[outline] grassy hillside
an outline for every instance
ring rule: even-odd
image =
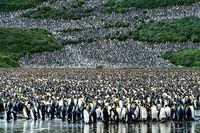
[[[61,48],[62,47],[61,43],[56,40],[52,35],[52,34],[47,31],[48,30],[40,29],[32,29],[14,28],[0,28],[0,67],[15,67],[19,66],[18,61],[20,57],[30,53],[40,52],[47,51],[53,51]]]
[[[200,18],[196,17],[184,17],[186,18],[182,18],[170,20],[152,21],[146,22],[142,22],[138,24],[131,30],[127,33],[118,33],[118,32],[110,34],[104,36],[104,38],[108,39],[112,39],[125,40],[128,38],[132,38],[136,40],[142,41],[153,42],[183,42],[187,41],[198,42],[200,41]]]
[[[61,19],[61,18],[64,19],[68,20],[72,19],[77,20],[75,19],[80,19],[85,17],[90,16],[93,9],[90,6],[86,5],[84,0],[74,0],[72,3],[66,6],[61,7],[57,8],[51,7],[49,6],[45,6],[41,7],[34,11],[30,11],[23,14],[24,17],[37,18],[44,18]]]
[[[163,7],[177,5],[186,5],[191,4],[197,2],[199,2],[200,0],[106,0],[102,7],[101,6],[101,11],[107,13],[114,12],[112,11],[117,12],[123,12],[127,9],[126,8],[134,7],[139,8],[152,8]]]
[[[135,27],[131,34],[134,39],[143,41],[156,42],[164,42],[168,41],[173,42],[182,42],[190,40],[194,42],[199,42],[200,40],[200,18],[196,17],[187,17],[183,18],[170,20],[154,21],[146,22],[141,23]]]
[[[166,53],[162,55],[162,59],[163,58],[170,61],[172,63],[176,65],[179,65],[189,67],[200,67],[200,48],[192,49],[194,48],[186,48],[175,52],[173,51],[166,52]]]
[[[31,7],[35,7],[35,6],[40,4],[46,1],[54,1],[52,0],[0,0],[0,11],[9,11],[21,9],[26,9]]]

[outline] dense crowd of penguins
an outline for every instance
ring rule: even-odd
[[[24,11],[2,12],[0,14],[0,25],[3,27],[13,27],[13,26],[29,28],[34,27],[41,28],[45,28],[52,32],[55,37],[62,41],[66,44],[63,49],[53,52],[48,53],[44,53],[30,54],[32,55],[20,59],[20,66],[23,67],[91,67],[95,67],[99,64],[109,68],[137,67],[170,67],[173,65],[167,61],[159,57],[166,51],[176,50],[181,49],[187,47],[198,47],[199,49],[200,44],[198,43],[186,42],[183,46],[182,43],[171,43],[167,42],[163,44],[157,44],[155,45],[144,42],[139,42],[131,39],[126,41],[112,40],[108,40],[103,38],[105,35],[114,33],[119,32],[120,34],[128,32],[134,26],[135,20],[135,16],[140,17],[144,16],[143,12],[145,11],[150,20],[172,19],[177,18],[189,16],[199,16],[200,8],[200,3],[196,3],[191,5],[185,6],[175,6],[163,8],[155,9],[132,9],[124,13],[102,13],[96,10],[96,8],[102,5],[102,0],[86,0],[87,5],[95,9],[91,16],[77,20],[65,20],[61,19],[57,20],[49,19],[38,19],[26,18],[21,15]],[[118,28],[114,27],[110,28],[104,28],[104,24],[110,21],[122,21],[130,24],[130,26],[126,28],[124,27]],[[72,0],[59,0],[50,6],[61,7],[65,5],[69,5]],[[73,29],[75,28],[80,29],[80,31],[66,32],[62,31],[68,29]],[[49,5],[47,2],[39,6]],[[73,44],[74,42],[79,44],[75,45]]]
[[[2,70],[0,73],[0,98],[0,110],[4,115],[4,119],[9,120],[16,120],[23,114],[24,118],[36,120],[39,119],[46,120],[62,119],[63,121],[76,122],[94,123],[98,121],[102,121],[105,123],[116,123],[120,122],[129,123],[141,121],[180,121],[195,120],[195,115],[200,106],[200,93],[199,70],[167,70],[169,69],[163,70],[133,70],[115,70],[71,69],[59,69],[53,70],[49,69],[17,70]]]
[[[200,94],[196,97],[192,97],[192,95],[182,97],[178,95],[172,98],[171,96],[164,92],[163,95],[153,92],[149,94],[142,94],[142,92],[137,92],[135,96],[132,97],[124,95],[122,96],[114,94],[115,98],[113,98],[113,94],[108,95],[100,97],[97,96],[93,97],[86,96],[83,91],[83,95],[63,96],[52,97],[54,91],[40,98],[20,97],[20,99],[17,95],[13,95],[9,97],[4,92],[2,99],[0,103],[0,107],[1,111],[4,111],[4,118],[9,121],[10,119],[17,120],[17,115],[23,112],[24,117],[27,119],[31,119],[35,120],[40,119],[44,120],[48,118],[48,119],[52,120],[56,118],[60,118],[64,121],[75,122],[83,121],[86,123],[94,123],[100,120],[106,123],[113,123],[124,122],[128,123],[140,121],[149,121],[147,120],[156,121],[166,121],[170,120],[177,121],[191,120],[195,120],[195,109],[198,109],[200,104],[199,102]]]

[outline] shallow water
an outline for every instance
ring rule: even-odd
[[[78,123],[74,124],[65,122],[63,122],[60,120],[55,120],[51,121],[47,120],[45,121],[39,120],[35,121],[31,120],[26,120],[20,119],[20,120],[8,122],[4,120],[0,120],[0,133],[38,133],[36,132],[45,133],[65,133],[63,132],[70,133],[76,133],[74,132],[83,133],[94,133],[92,132],[99,133],[128,133],[126,132],[135,133],[176,133],[195,133],[195,130],[199,122],[187,122],[181,123],[171,122],[161,123],[157,122],[153,123],[152,122],[144,123],[143,122],[132,124],[122,124],[124,123],[116,124],[112,124],[106,125],[101,122],[97,122],[96,124],[90,124],[90,125],[82,123]]]

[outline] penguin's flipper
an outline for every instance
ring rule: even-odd
[[[39,111],[40,118],[42,118],[42,113],[40,108]]]

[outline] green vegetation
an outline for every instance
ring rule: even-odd
[[[128,27],[129,25],[129,23],[122,21],[114,21],[116,22],[112,21],[107,21],[109,22],[105,22],[103,27],[106,28],[118,27],[116,28],[124,27]]]
[[[97,64],[96,67],[96,69],[103,69],[105,67],[103,65]]]
[[[21,9],[26,9],[31,7],[35,7],[35,6],[47,1],[53,2],[51,1],[53,0],[0,0],[0,11],[11,11]]]
[[[71,5],[72,8],[77,8],[83,6],[85,4],[85,0],[75,0]]]
[[[18,62],[19,58],[30,53],[33,53],[47,51],[52,51],[60,49],[62,47],[61,43],[56,40],[52,35],[51,33],[46,30],[42,29],[36,29],[38,28],[33,29],[15,28],[0,28],[0,67],[17,67],[19,66]]]
[[[47,6],[40,7],[36,10],[34,11],[30,11],[23,13],[23,16],[25,17],[36,18],[34,19],[41,18],[45,18],[60,19],[71,20],[71,19],[75,20],[90,16],[93,9],[89,6],[85,5],[85,2],[82,0],[77,0],[67,6],[65,6],[58,8]]]
[[[163,58],[170,61],[172,63],[176,65],[179,65],[187,67],[200,67],[200,48],[184,48],[186,49],[182,49],[175,52],[176,51],[172,51],[166,52],[166,53],[162,55],[162,59]]]
[[[54,8],[47,6],[43,7],[38,8],[36,11],[30,11],[23,14],[24,17],[28,17],[37,19],[38,18],[44,18],[61,19],[61,18],[64,19],[68,20],[73,19],[75,20],[80,19],[91,15],[89,14],[91,13],[89,13],[85,11],[81,12],[74,10],[66,10],[66,8],[65,7],[59,8]]]
[[[193,42],[199,42],[200,40],[200,18],[196,17],[187,17],[183,18],[170,20],[154,21],[139,23],[134,29],[130,35],[135,39],[138,40],[152,42],[164,42],[168,41],[173,42],[184,42],[190,40]]]
[[[195,43],[200,41],[200,18],[196,17],[184,17],[186,18],[182,18],[170,20],[153,21],[145,22],[143,21],[138,23],[134,28],[127,33],[119,34],[121,33],[115,33],[107,35],[106,34],[106,39],[116,39],[120,38],[120,40],[125,40],[128,38],[132,38],[136,40],[142,41],[153,42],[165,42],[169,41],[170,42],[180,42],[191,41]]]
[[[128,34],[124,33],[120,33],[118,30],[117,32],[105,35],[104,37],[103,35],[103,38],[109,40],[107,39],[116,40],[123,41],[129,38]]]
[[[115,12],[123,12],[127,10],[127,8],[133,7],[140,8],[152,8],[163,7],[177,5],[187,5],[197,2],[199,2],[200,0],[106,0],[102,7],[101,6],[101,11],[106,13],[110,13],[114,11]]]

